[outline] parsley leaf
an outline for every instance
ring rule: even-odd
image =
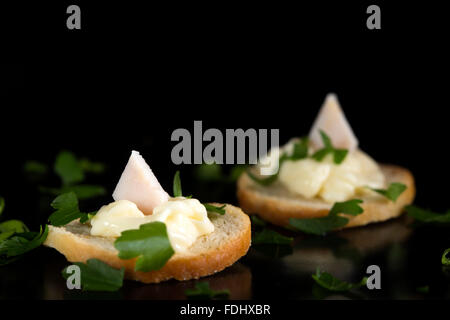
[[[225,205],[220,206],[220,207],[208,204],[203,204],[208,212],[213,212],[217,213],[221,215],[224,215],[226,212],[225,207],[227,206]]]
[[[100,174],[104,172],[106,168],[106,166],[104,163],[100,162],[94,162],[86,158],[82,158],[78,161],[79,165],[84,172],[89,172],[97,174]]]
[[[413,205],[409,205],[405,207],[405,209],[409,216],[414,218],[415,220],[426,223],[450,223],[450,211],[444,214],[436,213],[429,210],[423,209],[419,207]]]
[[[284,162],[288,160],[295,161],[300,160],[307,157],[308,153],[308,149],[309,139],[307,138],[303,138],[294,144],[292,153],[289,155],[286,153],[281,154],[279,161],[279,170],[274,174],[267,177],[262,178],[255,176],[251,171],[247,171],[248,176],[254,181],[260,184],[265,186],[269,185],[273,183],[277,180],[281,167]]]
[[[289,224],[295,228],[306,233],[318,235],[323,235],[330,231],[334,229],[340,228],[344,226],[348,223],[349,219],[345,217],[340,216],[339,214],[348,214],[354,216],[361,214],[364,210],[358,205],[364,201],[357,199],[354,199],[343,202],[336,202],[330,210],[328,215],[324,217],[316,218],[303,219],[299,218],[289,218]]]
[[[0,197],[0,216],[1,216],[4,210],[5,206],[5,201],[3,197]]]
[[[199,165],[195,167],[194,172],[195,178],[204,182],[212,182],[229,183],[236,182],[242,173],[246,171],[248,165],[236,165],[231,168],[229,173],[227,174],[223,172],[223,166],[214,162],[210,164],[204,163]]]
[[[429,293],[429,286],[427,285],[424,286],[415,288],[417,289],[415,290],[419,293],[425,294]]]
[[[384,196],[393,202],[396,202],[397,199],[407,188],[405,184],[394,182],[389,185],[388,189],[379,189],[369,188],[372,190]]]
[[[200,299],[204,300],[209,299],[226,299],[228,298],[230,293],[229,290],[224,290],[216,291],[211,289],[208,282],[197,282],[194,289],[189,289],[185,290],[185,294],[188,299]]]
[[[236,165],[232,167],[229,175],[227,179],[228,181],[232,182],[236,182],[243,173],[247,170],[248,166],[249,165]]]
[[[263,227],[267,225],[266,221],[265,221],[257,216],[255,215],[251,215],[251,219],[252,225],[257,226]]]
[[[16,232],[13,230],[10,230],[6,231],[2,231],[0,234],[0,242],[9,238],[15,234]]]
[[[56,196],[60,195],[64,193],[73,192],[77,195],[78,199],[87,199],[92,198],[106,194],[106,191],[104,187],[97,185],[87,185],[82,184],[78,185],[72,186],[67,186],[60,188],[53,188],[40,186],[39,189],[42,192],[52,195]]]
[[[12,220],[8,220],[0,223],[0,241],[6,240],[12,236],[17,233],[22,233],[29,232],[28,228],[22,221],[13,219]],[[4,198],[0,197],[0,216],[4,210],[5,204]]]
[[[14,220],[8,220],[1,223],[0,224],[0,233],[8,232],[12,231],[15,233],[20,233],[29,232],[29,231],[28,227],[21,221],[17,220],[12,219]]]
[[[202,181],[209,182],[213,182],[222,181],[224,178],[222,170],[222,166],[216,163],[206,164],[208,163],[203,163],[203,164],[196,166],[195,169],[194,173],[197,179]]]
[[[333,291],[339,291],[337,292],[348,291],[366,285],[367,279],[365,276],[360,282],[356,283],[349,283],[338,279],[326,272],[321,272],[319,268],[317,268],[316,273],[312,277],[318,285],[328,290]]]
[[[86,264],[79,262],[72,263],[80,268],[80,274],[81,278],[80,280],[83,291],[116,291],[122,287],[125,269],[123,267],[119,270],[112,267],[100,260],[96,259],[88,259]],[[62,272],[63,278],[68,279],[72,274],[67,272],[68,266]]]
[[[55,198],[51,204],[52,207],[57,210],[49,216],[49,223],[55,226],[60,226],[65,225],[74,220],[79,219],[83,223],[89,220],[89,214],[92,216],[93,213],[86,213],[80,212],[78,202],[78,198],[74,192],[68,192],[70,193],[65,193]]]
[[[276,174],[263,178],[258,177],[251,172],[249,171],[247,171],[247,175],[254,181],[264,186],[267,186],[273,183],[277,180],[279,169],[278,172]],[[280,159],[280,165],[281,163],[281,157]]]
[[[82,214],[84,215],[80,217],[80,223],[87,223],[89,221],[96,215],[97,211],[93,211],[95,212],[86,213],[88,214]]]
[[[266,228],[261,231],[255,234],[252,238],[252,243],[255,244],[272,244],[289,245],[292,243],[293,239],[292,237],[288,237],[281,234],[273,230]]]
[[[44,175],[48,172],[48,168],[46,164],[36,161],[31,160],[25,162],[23,169],[26,173],[31,174],[36,176],[40,176]]]
[[[180,171],[176,171],[175,176],[174,174],[173,185],[173,191],[174,197],[180,197],[182,196],[182,192],[180,176]]]
[[[69,151],[61,151],[57,156],[54,166],[54,171],[58,174],[62,181],[65,186],[74,184],[83,181],[85,177],[83,170],[73,153]]]
[[[449,252],[450,254],[450,248],[449,248],[445,250],[442,255],[441,261],[443,265],[449,266],[450,264],[450,257]]]
[[[152,223],[143,224],[137,229],[123,231],[120,237],[115,241],[114,246],[119,252],[119,258],[124,259],[129,259],[138,257],[135,266],[135,270],[147,272],[148,271],[161,269],[174,253],[174,251],[169,240],[165,224],[157,221]]]
[[[182,189],[181,185],[180,172],[176,171],[173,181],[173,191],[174,197],[182,197]],[[203,203],[207,211],[212,212],[219,213],[217,214],[223,215],[226,213],[225,209],[226,205],[223,205],[220,207],[209,204],[207,204]],[[189,196],[185,198],[190,198],[193,196]]]
[[[326,155],[331,154],[333,154],[334,163],[339,164],[343,162],[346,157],[348,153],[348,150],[344,149],[338,149],[333,147],[332,143],[330,138],[324,131],[320,130],[320,133],[324,146],[323,148],[315,152],[312,156],[316,161],[322,161]]]
[[[0,242],[0,265],[4,265],[16,260],[15,258],[25,253],[30,251],[39,246],[44,242],[47,237],[48,231],[48,227],[46,224],[44,230],[42,230],[42,225],[39,233],[35,232],[30,232],[18,233],[11,237],[4,240]]]
[[[289,156],[287,160],[293,160],[291,161],[300,160],[305,158],[308,156],[308,152],[309,138],[305,137],[293,144],[293,151],[291,155]]]

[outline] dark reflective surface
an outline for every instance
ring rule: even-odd
[[[212,289],[230,289],[231,299],[403,299],[448,298],[450,272],[441,266],[440,261],[441,248],[450,242],[450,237],[446,229],[431,227],[416,227],[404,216],[398,219],[365,227],[341,231],[325,237],[314,237],[296,234],[293,246],[267,245],[254,245],[238,263],[215,275],[198,280],[182,282],[173,280],[158,284],[147,285],[126,280],[122,290],[112,293],[84,292],[66,289],[64,280],[60,274],[61,270],[68,264],[63,257],[53,249],[41,248],[24,257],[17,262],[0,269],[2,294],[0,298],[76,299],[185,299],[184,290],[193,287],[196,281],[208,281]],[[359,289],[348,293],[335,293],[325,290],[314,283],[311,277],[317,267],[332,274],[342,280],[356,282],[366,275],[366,267],[372,264],[380,266],[382,274],[382,290]],[[417,288],[429,285],[429,293],[419,293]],[[282,234],[295,235],[289,231],[276,229]]]

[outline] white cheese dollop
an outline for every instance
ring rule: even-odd
[[[138,208],[135,203],[128,200],[118,200],[102,207],[91,220],[91,235],[95,236],[110,237],[119,237],[122,231],[133,229],[138,229],[141,224],[157,221],[165,223],[170,241],[173,248],[176,252],[185,252],[196,240],[200,236],[214,232],[214,226],[211,222],[208,217],[206,208],[196,199],[188,199],[181,197],[176,198],[171,198],[167,201],[154,208],[152,215],[144,215]]]
[[[317,197],[327,202],[331,203],[345,201],[364,191],[365,187],[378,188],[385,188],[385,178],[377,163],[365,153],[359,150],[348,153],[344,161],[340,164],[334,164],[332,154],[328,155],[320,162],[310,158],[306,158],[298,161],[285,161],[280,168],[279,181],[290,191],[308,198],[312,198]]]

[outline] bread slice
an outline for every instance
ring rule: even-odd
[[[247,174],[242,174],[237,183],[237,195],[241,208],[246,212],[250,214],[257,214],[262,218],[276,225],[283,226],[289,225],[289,218],[316,218],[326,216],[333,205],[316,198],[310,199],[294,194],[289,191],[278,181],[269,186],[262,186],[251,180]],[[399,182],[404,184],[408,187],[399,197],[395,203],[374,192],[358,198],[364,201],[361,205],[364,209],[363,213],[357,216],[348,216],[349,222],[344,228],[360,226],[375,222],[384,221],[398,216],[402,213],[404,206],[412,203],[415,196],[415,186],[413,176],[409,170],[393,165],[380,165],[381,170],[385,176],[387,184],[394,182]]]
[[[188,253],[177,253],[172,256],[162,269],[148,272],[134,271],[136,258],[127,260],[120,259],[114,245],[115,238],[96,237],[90,235],[90,225],[74,221],[63,227],[49,226],[48,236],[44,244],[57,250],[65,256],[70,262],[84,262],[92,258],[101,260],[115,268],[125,268],[125,277],[146,283],[158,283],[173,278],[179,280],[195,279],[216,273],[231,265],[248,252],[251,241],[251,227],[249,217],[239,208],[226,204],[226,212],[223,216],[215,213],[210,214],[210,218],[215,227],[214,232],[199,238],[189,249]],[[212,204],[218,206],[222,204]]]

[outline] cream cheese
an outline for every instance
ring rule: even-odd
[[[154,208],[152,215],[144,215],[138,208],[135,203],[128,200],[118,200],[102,207],[91,220],[91,235],[95,236],[110,237],[119,237],[122,231],[133,229],[138,229],[141,224],[157,221],[165,223],[170,241],[173,248],[176,252],[185,252],[195,242],[198,237],[214,232],[214,226],[211,222],[208,217],[206,208],[196,199],[189,199],[182,197],[176,198],[171,198],[167,201]]]
[[[356,150],[348,153],[344,161],[340,164],[334,164],[332,155],[328,155],[320,162],[310,158],[294,161],[285,161],[280,168],[279,181],[290,191],[296,194],[309,198],[317,197],[327,202],[333,203],[334,202],[345,201],[364,191],[365,187],[377,188],[381,188],[385,187],[385,178],[376,162],[366,154],[360,150]]]

